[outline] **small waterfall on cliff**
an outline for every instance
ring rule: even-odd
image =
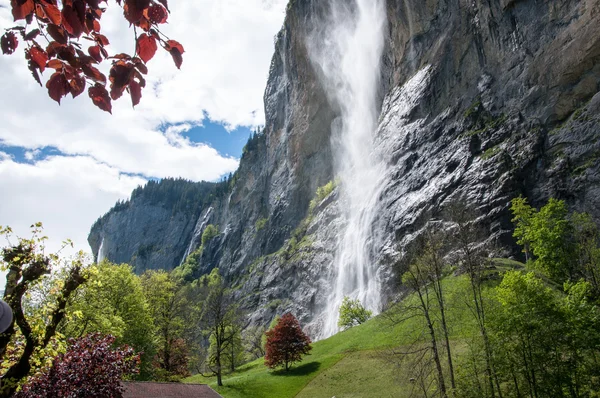
[[[102,262],[105,258],[104,249],[104,237],[103,237],[100,244],[98,251],[97,258],[97,262],[98,264]]]
[[[378,113],[378,93],[381,61],[384,44],[384,31],[387,23],[384,0],[332,0],[330,19],[325,21],[325,26],[315,29],[309,40],[308,45],[312,61],[321,72],[321,79],[333,105],[339,107],[340,116],[332,125],[332,140],[336,171],[341,180],[341,192],[340,205],[345,218],[339,240],[331,275],[332,290],[323,317],[323,327],[319,337],[324,338],[332,335],[338,331],[337,323],[339,314],[339,307],[344,296],[358,298],[364,306],[376,313],[380,308],[380,286],[372,253],[373,233],[372,228],[385,175],[385,168],[374,146],[374,135],[377,129]]]

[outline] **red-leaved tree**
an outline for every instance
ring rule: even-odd
[[[307,355],[312,348],[310,339],[302,330],[297,319],[290,313],[285,313],[279,320],[276,326],[272,329],[266,332],[267,339],[266,346],[265,365],[271,368],[283,365],[287,372],[293,363],[301,361],[303,355]]]
[[[122,398],[123,388],[121,381],[124,375],[136,374],[139,370],[140,356],[135,354],[132,348],[125,346],[117,349],[112,346],[115,340],[114,336],[106,336],[96,333],[77,339],[71,339],[66,353],[60,355],[54,359],[52,367],[39,375],[33,376],[23,388],[13,397],[18,398],[77,398],[81,397],[92,398]]]
[[[169,52],[178,68],[182,65],[183,46],[178,42],[170,39],[160,32],[159,25],[167,22],[169,12],[167,0],[115,0],[123,9],[125,19],[133,26],[136,37],[136,51],[133,56],[123,53],[110,56],[106,48],[109,44],[108,38],[101,33],[100,20],[106,9],[107,0],[24,0],[11,0],[12,15],[15,21],[24,21],[24,25],[18,25],[8,29],[0,39],[0,44],[3,54],[12,54],[17,48],[21,39],[25,44],[25,57],[28,62],[28,67],[36,81],[42,86],[41,74],[47,69],[53,70],[46,84],[49,96],[60,104],[61,99],[70,93],[74,98],[81,94],[88,84],[88,94],[94,104],[103,110],[111,113],[112,109],[111,101],[120,98],[126,89],[130,93],[133,106],[139,104],[145,82],[143,75],[149,73],[146,65],[153,57],[159,45]],[[95,67],[108,59],[113,61],[108,78]],[[110,81],[110,93],[105,87]],[[137,29],[142,30],[138,36]]]

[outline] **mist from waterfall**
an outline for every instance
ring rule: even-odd
[[[334,262],[329,276],[332,288],[325,311],[322,315],[323,326],[319,338],[329,337],[338,331],[339,307],[344,296],[358,298],[365,307],[377,313],[380,307],[381,285],[377,275],[377,267],[373,259],[373,226],[385,174],[382,158],[375,150],[374,139],[378,121],[378,90],[380,85],[381,61],[384,45],[384,33],[387,23],[384,0],[332,0],[329,18],[309,36],[308,47],[312,62],[316,66],[331,103],[339,109],[340,115],[332,125],[332,144],[336,173],[341,182],[340,205],[345,219],[340,234]]]

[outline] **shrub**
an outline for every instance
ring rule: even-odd
[[[137,373],[140,361],[139,355],[135,355],[133,349],[127,346],[115,349],[111,346],[116,339],[112,336],[104,336],[100,334],[93,334],[77,339],[71,339],[66,353],[55,358],[51,368],[40,374],[35,376],[16,394],[15,398],[83,397],[93,398],[122,396],[123,390],[121,380],[123,376]]]
[[[364,308],[358,299],[352,300],[347,296],[345,296],[342,302],[340,309],[340,317],[338,322],[338,326],[343,329],[347,329],[365,322],[372,316],[372,312]]]
[[[203,232],[201,240],[202,244],[202,246],[205,246],[207,242],[214,238],[215,237],[219,234],[218,228],[219,227],[212,224],[209,224],[205,229]]]

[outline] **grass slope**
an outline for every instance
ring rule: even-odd
[[[236,372],[223,376],[224,387],[216,387],[216,378],[206,378],[198,374],[183,381],[191,383],[208,383],[225,398],[284,398],[288,397],[309,398],[350,398],[359,397],[363,398],[408,397],[412,386],[404,373],[385,356],[390,349],[404,346],[414,341],[425,329],[419,318],[412,318],[400,324],[393,325],[385,316],[380,315],[362,325],[355,327],[313,344],[313,350],[301,363],[297,364],[288,372],[281,370],[271,370],[265,367],[263,358],[240,367]],[[450,276],[444,280],[445,292],[449,307],[448,317],[451,321],[451,337],[457,342],[476,335],[477,331],[467,304],[469,294],[467,278]],[[509,261],[496,261],[496,275],[502,274],[506,269],[519,267],[523,264]]]

